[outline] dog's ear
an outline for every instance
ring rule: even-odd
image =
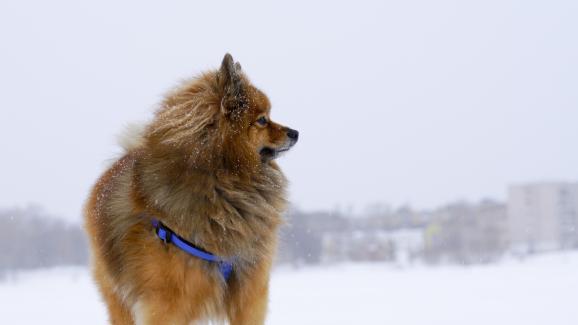
[[[228,52],[224,57],[218,73],[218,80],[223,93],[221,105],[222,112],[227,115],[235,111],[239,111],[246,107],[246,100],[243,87],[243,81],[241,67],[239,63],[235,63],[232,57]]]

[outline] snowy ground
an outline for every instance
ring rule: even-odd
[[[282,325],[289,324],[384,324],[409,325],[413,324],[474,325],[502,324],[551,325],[578,324],[578,252],[536,257],[523,262],[511,261],[492,266],[420,268],[399,269],[386,264],[347,265],[330,267],[318,267],[295,270],[283,268],[276,271],[273,277],[270,310],[268,324]],[[0,313],[3,324],[106,324],[105,311],[86,270],[82,268],[67,268],[30,272],[21,274],[0,284]]]

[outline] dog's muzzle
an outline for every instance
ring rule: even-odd
[[[299,133],[298,131],[290,128],[286,128],[287,139],[283,145],[277,148],[265,147],[260,150],[261,157],[265,160],[269,160],[274,159],[278,157],[283,153],[290,150],[298,141]]]

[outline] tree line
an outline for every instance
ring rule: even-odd
[[[41,209],[36,207],[30,207],[22,209],[15,208],[0,210],[0,275],[10,271],[49,267],[63,265],[86,265],[88,261],[88,249],[86,236],[78,224],[71,224],[50,216]]]

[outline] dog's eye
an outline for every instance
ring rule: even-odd
[[[266,126],[268,122],[266,117],[263,116],[261,117],[256,121],[259,125],[264,126]]]

